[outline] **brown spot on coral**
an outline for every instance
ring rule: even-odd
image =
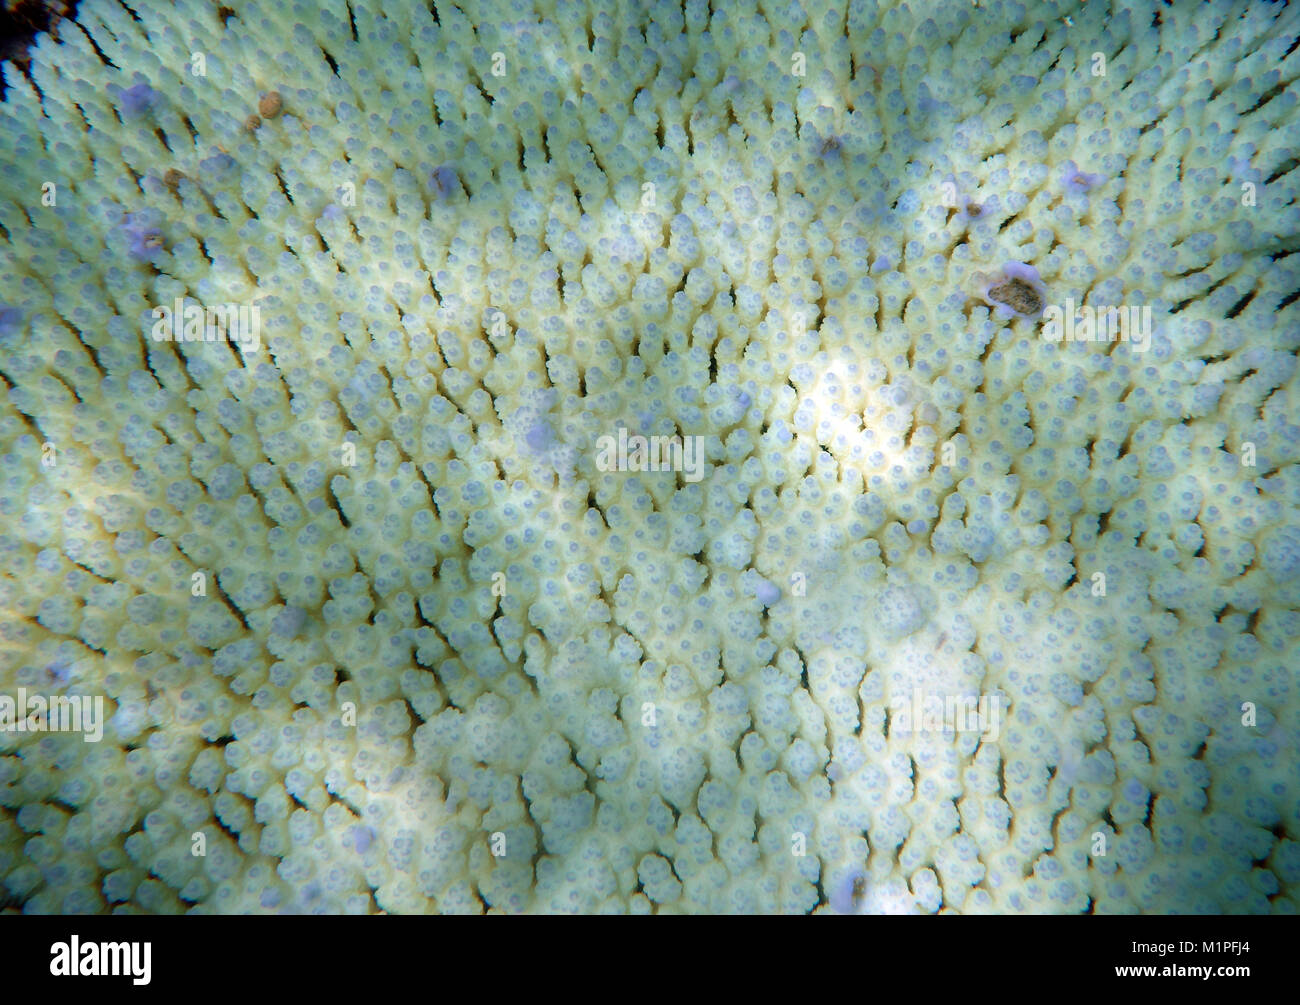
[[[247,132],[254,132],[262,125],[262,119],[258,114],[254,113],[247,118],[244,127]]]
[[[1041,296],[1031,285],[1018,278],[1013,278],[989,289],[988,298],[1008,306],[1019,313],[1030,315],[1039,313],[1042,309],[1043,303]]]
[[[184,173],[175,168],[169,168],[165,174],[163,180],[165,186],[174,193],[178,186],[181,179],[187,177]]]
[[[262,95],[260,99],[258,109],[262,118],[273,118],[280,114],[282,107],[282,99],[279,91],[271,91]]]

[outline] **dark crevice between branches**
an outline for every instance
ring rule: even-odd
[[[62,3],[52,3],[47,0],[17,0],[0,5],[0,60],[12,62],[30,81],[30,48],[42,32],[58,39],[60,21],[73,18],[80,0],[66,0]],[[4,80],[0,78],[0,101],[4,98],[6,88]]]

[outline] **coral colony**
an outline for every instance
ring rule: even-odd
[[[632,912],[1295,913],[1300,904],[1300,471],[1298,126],[1300,6],[1260,2],[801,2],[589,0],[384,4],[374,0],[85,0],[3,74],[0,254],[0,910],[36,912]]]

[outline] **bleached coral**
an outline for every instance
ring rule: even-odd
[[[1297,352],[1296,10],[1268,4],[789,4],[760,13],[748,3],[442,4],[191,2],[138,6],[82,0],[76,29],[36,45],[29,79],[7,65],[2,130],[22,155],[0,175],[1,691],[106,695],[106,739],[0,732],[0,879],[26,911],[1275,911],[1300,908],[1297,651],[1300,620]],[[1033,303],[1152,307],[1150,343],[1058,343],[1040,337]],[[703,436],[706,477],[597,467],[596,440],[624,426],[645,437]],[[154,341],[152,309],[181,299],[259,309],[260,341]],[[996,732],[948,716],[982,697],[1003,710]],[[916,692],[942,699],[937,726],[908,706]]]

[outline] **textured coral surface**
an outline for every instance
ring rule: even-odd
[[[1295,912],[1300,906],[1300,445],[1297,161],[1300,9],[1263,3],[934,3],[346,2],[85,0],[20,70],[6,64],[0,217],[0,694],[103,697],[103,736],[0,728],[0,906],[32,912],[593,912]],[[598,441],[621,436],[702,437],[702,475],[601,462]],[[1042,310],[1150,309],[1146,339],[1049,339]],[[256,306],[256,338],[237,339],[231,319],[195,329],[209,341],[159,340],[154,308]]]

